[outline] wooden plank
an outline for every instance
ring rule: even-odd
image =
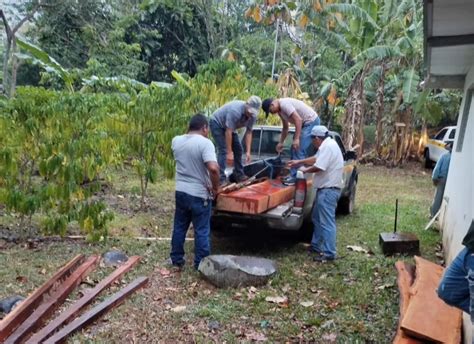
[[[414,282],[415,276],[415,267],[411,264],[401,261],[397,261],[395,264],[398,273],[397,282],[400,295],[400,313],[399,322],[396,334],[393,341],[393,344],[419,344],[424,343],[416,338],[413,338],[407,335],[402,331],[400,326],[409,304],[410,300],[410,288]]]
[[[122,303],[125,299],[128,296],[140,288],[145,286],[148,281],[148,277],[139,277],[118,292],[89,311],[73,321],[44,342],[48,344],[56,343],[64,341],[69,335],[81,329],[85,326],[94,321],[103,314]]]
[[[2,342],[26,319],[42,301],[44,294],[48,293],[54,285],[58,283],[68,276],[80,264],[84,261],[84,255],[80,254],[75,257],[66,264],[60,269],[48,280],[31,294],[22,302],[0,322],[0,342]]]
[[[26,343],[29,344],[39,343],[43,341],[61,326],[72,320],[80,311],[84,307],[91,303],[95,297],[117,280],[139,262],[141,256],[132,256],[115,270],[107,277],[101,281],[93,288],[84,294],[83,297],[78,300],[67,309],[60,314],[46,326],[32,336]]]
[[[429,340],[437,342],[457,344],[461,341],[461,329],[462,311],[456,308],[449,306],[438,297],[436,291],[445,268],[417,256],[415,257],[416,267],[416,278],[414,283],[410,290],[410,301],[405,314],[402,320],[401,327],[405,334],[425,340]]]
[[[27,319],[6,339],[5,344],[12,344],[21,342],[25,339],[41,326],[47,318],[54,311],[56,307],[60,305],[89,272],[93,270],[100,257],[98,256],[91,256],[80,266],[61,284],[49,295],[44,298],[43,301]]]
[[[295,186],[284,186],[280,180],[274,179],[276,180],[266,180],[260,183],[251,185],[239,190],[224,194],[219,194],[217,200],[216,208],[223,211],[227,211],[245,214],[260,214],[281,204],[290,201],[294,196]]]

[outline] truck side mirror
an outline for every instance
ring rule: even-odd
[[[351,151],[346,151],[345,156],[345,160],[356,160],[357,158],[357,153],[355,151],[349,150]]]

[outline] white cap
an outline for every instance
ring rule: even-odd
[[[249,110],[251,114],[255,117],[258,115],[262,102],[260,97],[253,95],[247,100],[246,104],[249,106]]]
[[[319,125],[318,126],[314,126],[311,131],[311,136],[321,137],[325,137],[327,135],[328,131],[328,130],[325,126]]]

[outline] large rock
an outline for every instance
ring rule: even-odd
[[[256,286],[265,284],[271,276],[277,272],[275,263],[271,260],[263,258],[244,256],[222,255],[210,255],[201,261],[198,269],[204,276],[208,280],[217,287],[231,287]]]
[[[118,266],[127,261],[128,260],[128,256],[124,253],[115,249],[104,254],[103,259],[104,264],[107,266]]]

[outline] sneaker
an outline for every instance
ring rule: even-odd
[[[296,178],[289,176],[284,178],[283,177],[282,182],[283,184],[288,186],[293,185],[295,185],[296,181]]]
[[[313,256],[313,261],[314,261],[318,263],[330,263],[334,262],[335,258],[333,257],[329,257],[322,255],[318,255],[314,257]]]

